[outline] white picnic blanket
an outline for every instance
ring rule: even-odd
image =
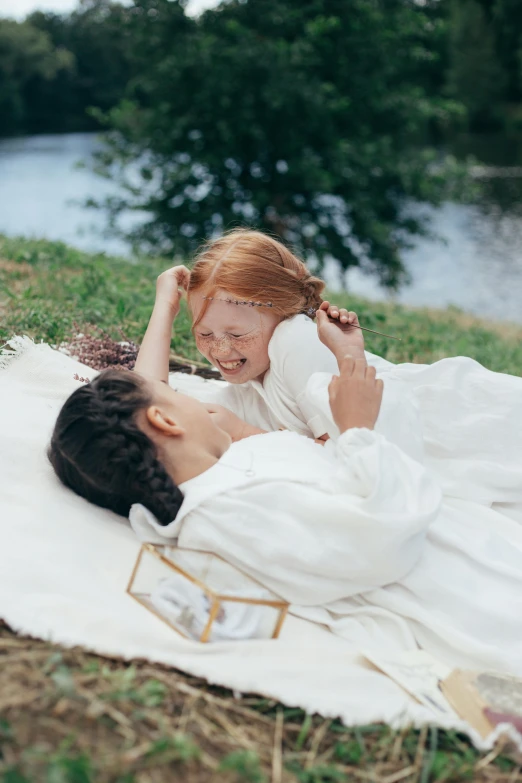
[[[140,546],[126,520],[91,505],[60,485],[46,459],[46,448],[57,413],[66,397],[79,385],[74,375],[93,377],[93,371],[44,344],[36,345],[26,338],[13,339],[14,353],[0,356],[0,616],[15,630],[68,646],[79,645],[103,655],[145,659],[169,665],[240,692],[255,692],[327,717],[340,717],[348,726],[383,721],[397,728],[409,724],[433,723],[466,731],[478,748],[491,748],[497,733],[484,741],[463,722],[448,718],[434,719],[434,713],[414,700],[392,680],[369,667],[348,642],[311,623],[289,616],[279,640],[228,642],[205,645],[183,639],[126,594],[125,589]],[[202,379],[177,374],[175,387],[204,398],[206,394]],[[511,733],[522,751],[522,736]]]

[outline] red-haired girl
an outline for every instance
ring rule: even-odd
[[[311,274],[302,261],[280,242],[258,231],[236,230],[210,242],[197,257],[192,272],[178,266],[159,276],[155,308],[137,360],[136,370],[149,377],[165,380],[172,325],[179,310],[180,287],[187,290],[197,348],[219,371],[228,384],[213,400],[216,415],[235,440],[261,430],[272,431],[284,428],[314,438],[336,440],[340,433],[331,415],[327,386],[346,353],[375,367],[384,384],[384,396],[375,429],[410,456],[427,465],[448,496],[502,505],[503,512],[522,519],[522,378],[488,371],[472,359],[461,357],[444,359],[431,365],[393,364],[365,352],[356,314],[322,302],[323,281]],[[329,329],[331,315],[338,322],[338,330]]]

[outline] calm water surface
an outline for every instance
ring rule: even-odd
[[[473,206],[446,203],[439,209],[429,209],[432,230],[440,239],[419,239],[413,249],[404,253],[403,259],[413,281],[394,298],[401,303],[442,307],[452,304],[464,310],[495,319],[522,322],[522,175],[514,166],[522,163],[522,149],[494,140],[482,140],[480,148],[474,149],[468,140],[463,141],[460,152],[474,152],[489,165],[483,203]],[[91,134],[69,134],[0,140],[0,233],[59,239],[89,251],[103,251],[114,254],[130,255],[130,248],[124,241],[104,236],[105,220],[102,213],[85,208],[82,204],[89,196],[98,199],[118,192],[115,187],[86,170],[77,168],[78,161],[87,159],[98,142]],[[349,287],[353,292],[375,299],[383,299],[389,296],[370,278],[354,270],[348,276]]]

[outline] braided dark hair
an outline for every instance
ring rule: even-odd
[[[136,423],[136,413],[152,403],[144,380],[134,372],[108,369],[102,372],[92,381],[74,391],[64,404],[57,419],[48,451],[49,460],[61,482],[88,501],[127,517],[132,503],[141,503],[153,513],[161,524],[166,525],[175,518],[183,500],[183,495],[159,460],[155,445]]]

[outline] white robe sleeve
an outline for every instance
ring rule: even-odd
[[[378,434],[367,430],[351,430],[341,436],[336,446],[336,456],[330,478],[320,486],[274,479],[251,483],[215,497],[201,505],[184,519],[179,540],[180,545],[213,551],[252,575],[291,603],[305,605],[319,605],[364,592],[399,580],[409,572],[420,557],[427,528],[437,514],[441,500],[440,491],[420,465],[409,458]]]
[[[389,441],[405,452],[408,456],[422,463],[424,462],[424,445],[422,421],[418,405],[408,386],[399,379],[387,372],[378,373],[378,377],[383,379],[384,389],[380,412],[374,429]],[[309,410],[321,411],[326,434],[336,441],[339,437],[339,430],[333,419],[330,407],[328,389],[332,376],[326,373],[314,373],[308,380],[304,395]]]
[[[307,384],[311,376],[317,373],[338,374],[339,370],[336,358],[328,348],[319,341],[316,324],[304,315],[299,315],[280,324],[274,333],[269,348],[271,363],[271,372],[281,398],[289,397],[295,401],[301,414],[300,418],[308,427],[316,438],[326,433],[330,434],[330,413],[328,403],[326,407],[317,406],[316,401],[307,394]],[[367,363],[375,365],[380,373],[394,367],[390,362],[366,352]]]
[[[298,316],[280,324],[274,333],[269,348],[271,363],[271,373],[281,392],[294,400],[300,412],[300,417],[316,438],[327,433],[327,420],[314,404],[309,404],[306,392],[306,385],[311,374],[315,372],[323,372],[331,374],[338,372],[337,362],[330,350],[320,342],[315,323],[305,316]]]

